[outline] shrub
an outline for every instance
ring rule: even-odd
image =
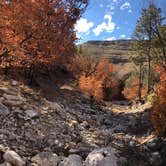
[[[75,57],[72,61],[72,62],[69,66],[70,69],[74,74],[78,80],[79,89],[84,93],[90,96],[92,96],[98,101],[104,99],[111,99],[118,95],[118,83],[114,77],[113,78],[113,73],[114,69],[113,65],[109,63],[109,60],[105,58],[97,58],[92,56],[84,55],[80,55],[80,54],[76,56]]]
[[[124,95],[126,99],[133,100],[138,98],[139,84],[139,80],[137,76],[132,76],[127,80],[126,81],[125,86],[123,92]],[[141,97],[145,97],[147,92],[145,87],[143,87],[141,93]]]
[[[151,120],[157,135],[159,135],[166,136],[166,69],[162,67],[157,67],[157,71],[159,72],[160,76],[160,81],[157,87],[155,88],[156,92],[156,99],[154,103],[153,104],[151,115]]]
[[[147,101],[153,104],[155,100],[156,96],[156,94],[154,93],[152,93],[147,96]]]

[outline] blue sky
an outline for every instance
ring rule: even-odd
[[[126,39],[130,39],[135,27],[136,23],[136,22],[140,16],[141,10],[142,8],[146,8],[148,3],[151,0],[90,0],[90,3],[87,9],[75,26],[75,28],[77,32],[77,36],[80,38],[79,43],[81,43],[85,42],[89,40],[107,40]],[[153,0],[154,3],[159,7],[163,8],[166,7],[166,0]],[[165,10],[166,13],[166,8]]]

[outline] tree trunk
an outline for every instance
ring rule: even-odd
[[[147,94],[151,93],[150,92],[151,76],[151,61],[150,50],[149,48],[148,55],[148,75],[147,88]]]
[[[142,92],[141,94],[142,90],[142,63],[140,63],[139,70],[139,86],[138,93],[139,101],[141,101],[142,97]]]

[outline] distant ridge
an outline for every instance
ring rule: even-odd
[[[103,45],[108,46],[106,45],[111,45],[114,44],[112,45],[119,44],[130,44],[128,45],[133,44],[137,41],[136,40],[130,39],[121,39],[117,40],[109,40],[111,41],[105,40],[90,40],[82,44],[100,45]]]
[[[109,59],[109,61],[115,65],[115,70],[117,77],[121,80],[125,79],[135,68],[132,62],[130,57],[134,55],[135,53],[135,51],[133,49],[133,45],[136,41],[137,40],[133,40],[129,39],[131,40],[114,40],[110,41],[92,40],[88,41],[85,43],[79,46],[82,46],[78,48],[85,54],[90,55],[97,57],[103,56],[105,58]]]

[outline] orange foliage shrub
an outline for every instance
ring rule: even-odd
[[[73,61],[72,65],[71,66],[73,67],[70,67],[75,74],[78,79],[79,85],[80,90],[84,93],[90,96],[92,96],[98,101],[104,99],[111,99],[118,95],[118,82],[113,78],[113,74],[114,68],[113,70],[113,65],[109,63],[109,60],[105,58],[97,59],[91,56],[78,55]]]
[[[49,68],[60,62],[55,61],[61,57],[62,61],[71,56],[75,50],[76,32],[75,34],[74,25],[79,18],[86,7],[88,3],[88,0],[32,0],[10,1],[6,2],[5,0],[1,0],[0,3],[0,43],[1,50],[0,51],[0,59],[2,63],[2,67],[9,63],[15,67],[23,68],[27,68],[32,70],[37,73],[46,68]],[[3,54],[6,53],[6,56]]]
[[[138,98],[139,84],[139,80],[136,76],[136,78],[130,78],[132,79],[127,82],[123,91],[123,93],[126,99],[133,100]],[[147,93],[147,90],[144,88],[142,88],[142,93],[141,91],[142,96],[140,97],[145,97]]]
[[[102,100],[104,95],[103,92],[102,80],[98,80],[93,76],[86,77],[84,74],[80,76],[79,81],[79,87],[81,91],[87,95],[92,96],[94,96],[97,101]]]
[[[154,101],[152,109],[151,118],[152,122],[157,134],[166,136],[166,68],[158,67],[157,68],[158,73],[159,71],[160,77],[160,82],[156,88],[156,94],[157,94],[155,102]]]

